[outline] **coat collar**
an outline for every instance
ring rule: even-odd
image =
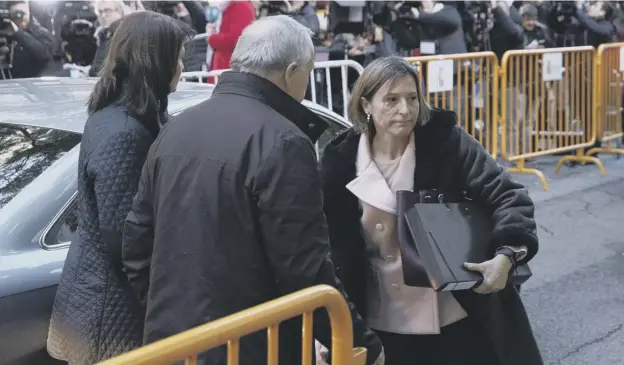
[[[322,174],[326,186],[338,188],[343,187],[356,177],[356,167],[355,163],[357,156],[360,134],[352,128],[340,134],[325,147],[321,162]],[[457,118],[455,112],[433,108],[430,121],[425,126],[417,126],[414,131],[414,137],[416,160],[416,166],[420,164],[419,156],[437,156],[448,146],[449,138],[457,123]],[[425,168],[425,164],[421,164],[421,168]]]
[[[233,71],[228,71],[220,76],[218,83],[213,92],[213,95],[226,94],[234,94],[256,99],[265,104],[283,116],[294,124],[315,143],[329,125],[326,122],[302,104],[294,99],[268,80],[259,76],[252,74]]]
[[[413,134],[410,138],[410,142],[405,151],[398,162],[398,167],[391,180],[387,181],[385,177],[374,160],[370,147],[368,135],[362,134],[359,139],[358,148],[356,159],[356,169],[357,177],[345,186],[361,201],[384,212],[396,215],[396,192],[400,190],[412,190],[413,186],[413,172],[415,168],[415,158]]]

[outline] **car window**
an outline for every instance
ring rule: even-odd
[[[23,188],[29,184],[43,172],[74,147],[80,143],[80,134],[47,128],[35,127],[13,124],[0,123],[0,209],[15,197]]]
[[[56,218],[51,227],[44,237],[44,246],[49,247],[53,247],[61,245],[68,245],[71,241],[77,229],[78,224],[76,203],[73,197],[70,202],[62,209],[60,214]]]
[[[315,111],[316,114],[328,123],[328,127],[325,131],[319,138],[316,144],[316,150],[319,160],[326,145],[332,140],[341,132],[348,128],[344,123],[345,123],[332,118],[330,115],[324,114],[321,112]]]
[[[317,152],[318,156],[321,156],[324,149],[327,144],[341,132],[347,128],[343,125],[338,123],[327,118],[323,118],[328,122],[329,126],[327,130],[320,136],[317,145]]]

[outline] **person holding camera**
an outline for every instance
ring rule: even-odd
[[[547,24],[549,28],[553,30],[556,47],[579,46],[589,45],[596,47],[603,43],[611,42],[616,34],[616,30],[613,21],[615,13],[615,8],[610,2],[604,1],[596,1],[587,6],[584,4],[574,4],[573,2],[561,1],[554,1],[548,4],[549,8],[547,19]]]
[[[143,6],[139,0],[133,8],[118,1],[98,1],[95,5],[97,8],[99,26],[95,32],[95,36],[97,43],[97,49],[89,72],[89,76],[93,77],[97,76],[103,65],[104,60],[108,52],[108,45],[116,29],[119,25],[123,16],[131,13],[137,10],[144,10]]]
[[[581,28],[586,31],[586,35],[585,44],[597,48],[604,43],[611,43],[616,35],[616,28],[613,21],[615,17],[615,9],[612,3],[605,1],[595,1],[585,8],[586,10],[582,7],[577,8],[577,18]]]
[[[29,4],[25,1],[8,1],[6,4],[10,18],[8,22],[9,26],[5,28],[0,28],[0,37],[5,39],[9,49],[8,61],[8,65],[2,65],[3,70],[2,77],[7,78],[24,78],[40,76],[52,60],[52,51],[54,43],[54,38],[46,29],[42,27],[31,17]]]

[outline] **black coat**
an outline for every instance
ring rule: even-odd
[[[499,166],[477,141],[456,125],[456,115],[450,111],[434,110],[430,123],[415,129],[416,167],[414,173],[414,190],[439,189],[451,202],[464,196],[464,192],[491,212],[495,223],[492,242],[492,251],[503,245],[526,245],[529,252],[523,262],[529,261],[538,250],[533,204],[524,187],[512,180],[508,172]],[[321,165],[325,210],[329,228],[332,253],[339,275],[347,293],[361,314],[366,315],[366,278],[367,262],[360,221],[361,213],[357,197],[346,188],[347,184],[356,177],[356,161],[359,139],[358,133],[351,129],[338,136],[325,147]],[[542,361],[524,307],[516,290],[512,286],[495,294],[482,295],[469,291],[454,292],[455,297],[472,319],[485,327],[493,347],[503,360],[502,365],[541,365]]]
[[[52,34],[46,29],[39,25],[34,21],[31,22],[26,30],[19,29],[13,36],[15,41],[13,53],[13,67],[11,71],[13,78],[25,78],[41,76],[42,72],[50,66],[53,58],[53,48],[55,44]]]
[[[143,311],[128,283],[121,264],[121,241],[123,226],[137,188],[143,164],[154,138],[140,122],[128,116],[122,107],[109,106],[91,115],[87,121],[81,143],[78,167],[78,194],[77,198],[78,222],[77,234],[70,247],[64,266],[54,305],[48,339],[48,351],[55,357],[69,361],[70,365],[89,365],[125,352],[141,345]]]
[[[331,260],[327,226],[323,212],[321,187],[313,144],[328,126],[325,122],[264,78],[231,71],[223,74],[210,99],[181,113],[163,129],[148,156],[138,192],[124,231],[123,256],[129,279],[147,309],[143,341],[149,343],[316,284],[326,284],[339,287]],[[280,363],[294,364],[300,361],[301,337],[301,320],[282,323],[280,330]],[[263,364],[266,360],[266,334],[262,331],[241,340],[241,364]],[[371,358],[380,354],[381,344],[373,332],[365,329],[362,319],[353,311],[355,344],[369,348]],[[325,312],[315,314],[315,336],[326,346],[331,338]],[[226,364],[226,351],[222,346],[200,358],[202,364]]]

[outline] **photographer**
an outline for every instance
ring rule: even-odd
[[[92,65],[98,46],[96,39],[96,25],[98,21],[98,16],[90,1],[63,1],[59,3],[59,8],[56,17],[60,25],[60,37],[61,41],[60,50],[61,64],[70,64],[81,67],[86,67]]]
[[[320,30],[320,23],[314,7],[307,1],[302,1],[296,0],[292,1],[286,0],[281,1],[262,1],[260,7],[260,17],[266,16],[279,15],[281,14],[289,16],[312,31],[314,36],[318,37]]]
[[[419,9],[412,8],[412,12],[415,18],[419,21],[421,38],[420,45],[420,55],[426,55],[449,54],[461,54],[467,52],[461,16],[454,2],[438,2],[426,0],[420,2]],[[466,117],[466,93],[463,87],[458,85],[457,71],[458,69],[457,63],[462,61],[454,61],[455,64],[453,68],[454,78],[453,82],[454,88],[452,91],[439,92],[433,95],[431,99],[434,106],[438,107],[447,108],[457,111],[458,115]],[[425,76],[429,70],[426,66],[424,72]],[[449,100],[449,104],[444,105],[445,100]],[[465,126],[465,122],[460,121]],[[468,93],[473,92],[469,89]]]
[[[135,11],[134,9],[124,5],[118,1],[99,1],[95,4],[97,7],[99,27],[95,30],[95,36],[97,43],[97,49],[89,72],[89,76],[93,77],[97,76],[103,65],[104,60],[108,52],[108,44],[121,20],[123,16]],[[143,10],[143,7],[139,1],[136,10]]]
[[[590,45],[596,47],[603,43],[611,42],[616,34],[616,30],[613,24],[613,19],[615,12],[614,6],[610,2],[598,1],[593,2],[587,7],[587,11],[583,5],[577,5],[572,2],[560,1],[554,1],[548,4],[550,8],[548,12],[547,23],[548,27],[552,29],[554,33],[555,42],[557,47],[576,46]]]
[[[462,25],[462,20],[454,2],[439,2],[428,0],[420,1],[420,6],[412,10],[414,16],[419,22],[421,26],[421,43],[420,52],[422,55],[443,54],[459,54],[467,52]]]
[[[152,1],[144,3],[154,11],[169,16],[186,23],[192,27],[196,34],[200,34],[206,32],[208,23],[206,17],[203,5],[198,1]],[[201,71],[206,68],[208,48],[205,39],[195,39],[190,42],[184,58],[184,67],[185,71]],[[210,1],[211,5],[218,1]]]
[[[26,1],[8,1],[1,5],[7,6],[0,19],[0,42],[6,43],[7,54],[0,56],[5,59],[0,67],[3,68],[1,77],[8,78],[20,78],[37,77],[47,68],[52,59],[52,51],[54,43],[53,36],[45,29],[32,20],[29,5]]]
[[[610,2],[600,1],[594,1],[588,6],[586,11],[581,7],[577,8],[577,13],[576,15],[581,28],[586,31],[586,37],[585,44],[590,45],[596,48],[600,45],[606,43],[611,43],[616,35],[616,29],[613,23],[615,12],[615,8]]]
[[[523,35],[523,49],[531,49],[550,48],[555,46],[554,42],[551,37],[549,29],[543,24],[538,21],[539,17],[539,10],[536,6],[527,3],[522,6],[519,11],[522,18],[522,22],[524,30]]]
[[[505,0],[491,0],[490,2],[493,19],[493,26],[489,33],[490,44],[490,48],[497,56],[499,60],[503,57],[504,53],[510,50],[519,49],[523,49],[523,39],[524,31],[522,25],[518,24],[521,20],[518,10],[514,7],[511,7]]]

